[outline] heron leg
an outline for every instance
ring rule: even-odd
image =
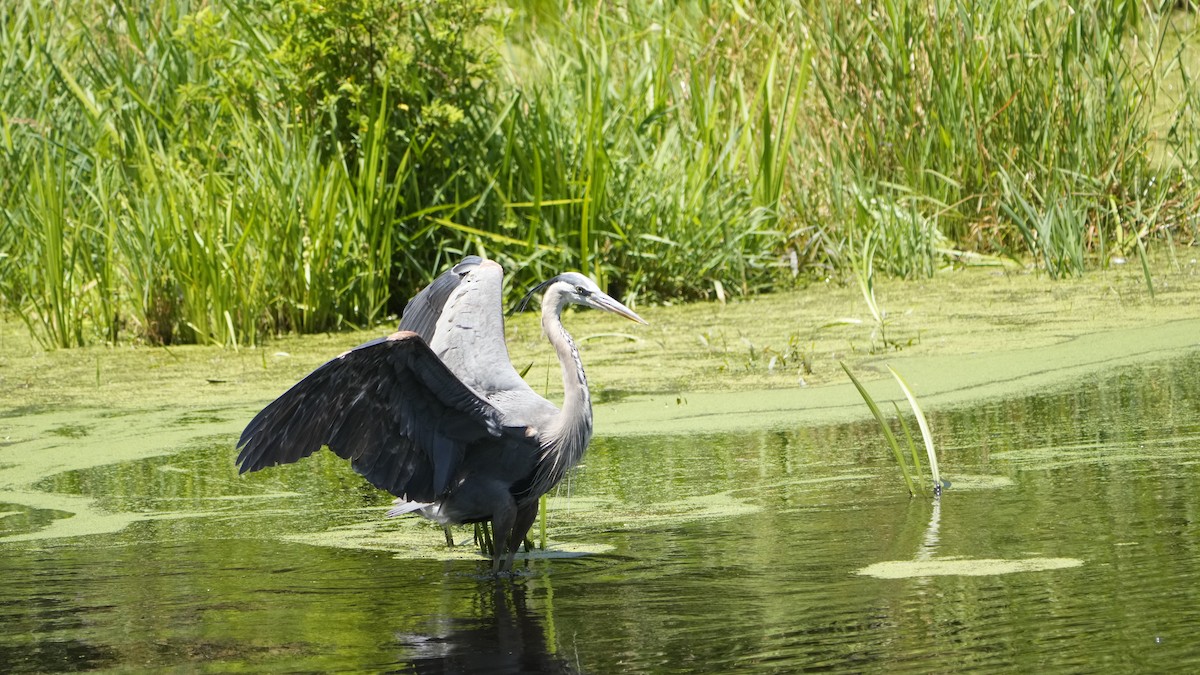
[[[445,534],[446,543],[448,548],[454,548],[454,543],[452,535],[449,526],[443,526],[444,536]]]
[[[493,512],[492,524],[493,546],[493,573],[511,570],[512,556],[507,554],[510,547],[518,512],[514,504],[511,502],[498,508]]]
[[[511,569],[517,551],[526,541],[526,535],[536,519],[538,511],[538,502],[534,500],[526,504],[518,507],[512,531],[507,540],[507,555],[506,568]]]

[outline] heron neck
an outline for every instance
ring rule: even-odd
[[[561,365],[564,391],[563,405],[558,419],[557,437],[560,441],[559,450],[571,453],[576,456],[563,458],[568,461],[567,467],[574,465],[581,457],[590,440],[592,429],[591,402],[585,372],[575,343],[561,322],[561,307],[555,298],[548,298],[543,300],[542,328],[545,334],[554,347]]]

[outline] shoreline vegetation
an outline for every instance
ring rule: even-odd
[[[133,344],[233,347],[221,358],[245,362],[247,346],[293,344],[287,336],[377,326],[398,313],[409,296],[462,253],[484,253],[505,265],[510,299],[559,270],[581,269],[632,306],[714,300],[728,312],[749,303],[807,302],[803,288],[848,287],[859,304],[821,319],[818,327],[869,307],[877,337],[846,340],[860,347],[931,339],[894,312],[883,318],[894,279],[910,279],[912,295],[937,285],[942,270],[1036,280],[1013,300],[1025,302],[1119,279],[1118,305],[1192,277],[1200,214],[1196,175],[1200,153],[1200,50],[1195,13],[1174,3],[879,0],[875,2],[622,3],[452,0],[155,0],[144,2],[17,0],[0,21],[0,311],[47,349],[93,345],[93,380],[104,381],[106,356]],[[710,353],[746,353],[746,361],[791,365],[821,351],[801,312],[781,337],[680,329]],[[1186,301],[1157,298],[1141,307],[1150,315]],[[862,325],[824,326],[816,341]]]
[[[897,364],[927,409],[988,397],[987,382],[999,387],[993,395],[1015,395],[1028,387],[1047,388],[1081,374],[1195,349],[1194,328],[1157,346],[1136,331],[1175,335],[1181,322],[1196,322],[1200,293],[1200,261],[1184,259],[1178,269],[1162,257],[1151,265],[1160,286],[1151,300],[1136,265],[1128,264],[1051,284],[1036,274],[975,268],[945,271],[920,281],[883,279],[876,290],[892,342],[885,344],[856,287],[828,284],[735,300],[656,307],[645,312],[650,326],[629,328],[614,318],[582,310],[564,318],[579,344],[604,433],[618,435],[764,424],[835,421],[865,413],[838,362],[846,362],[867,385],[889,378],[885,365]],[[176,411],[216,411],[245,406],[248,415],[326,360],[352,346],[395,329],[393,323],[355,332],[281,336],[262,347],[232,349],[216,345],[151,346],[98,344],[76,349],[44,349],[18,321],[0,321],[0,411],[6,416],[101,407],[114,414],[164,406]],[[511,358],[535,388],[553,400],[562,393],[558,362],[542,337],[535,312],[524,312],[506,321]],[[689,415],[710,415],[698,425]],[[895,398],[894,386],[880,400]]]

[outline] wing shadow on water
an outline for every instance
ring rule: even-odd
[[[525,585],[519,581],[510,582],[489,580],[480,586],[477,602],[480,609],[478,616],[431,618],[429,634],[404,634],[396,636],[403,650],[400,661],[407,664],[400,672],[430,673],[580,673],[579,669],[558,653],[552,616],[547,618],[527,606]]]

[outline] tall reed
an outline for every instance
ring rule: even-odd
[[[277,331],[315,331],[373,323],[399,311],[410,292],[463,252],[484,252],[507,265],[512,292],[566,268],[582,269],[631,302],[756,292],[791,283],[791,276],[845,276],[857,268],[892,276],[925,277],[956,260],[961,249],[1025,257],[1053,277],[1069,276],[1160,241],[1192,243],[1200,232],[1196,183],[1200,126],[1194,20],[1186,13],[1126,2],[1030,3],[1014,0],[881,0],[877,2],[603,3],[560,0],[342,0],[85,1],[15,0],[0,20],[0,294],[47,346],[133,339],[245,345]]]

